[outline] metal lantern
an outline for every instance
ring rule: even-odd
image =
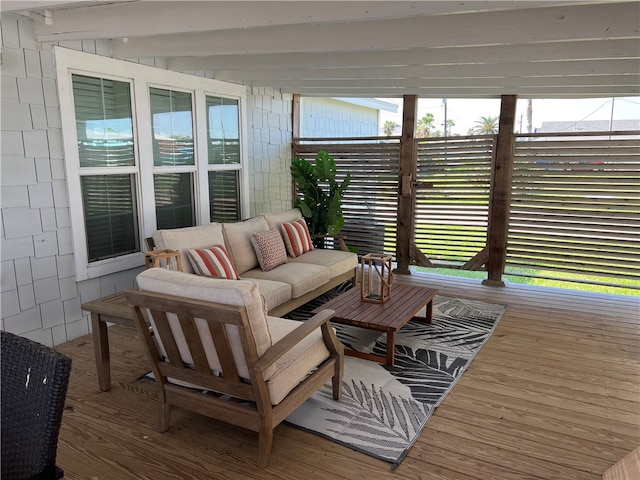
[[[366,302],[377,303],[384,303],[390,298],[391,288],[393,282],[392,263],[392,257],[389,255],[370,253],[361,257],[360,283],[361,287],[361,300]]]

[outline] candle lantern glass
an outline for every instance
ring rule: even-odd
[[[360,280],[361,292],[361,300],[366,302],[377,303],[385,303],[390,297],[393,280],[392,265],[392,257],[389,255],[370,253],[361,258]]]

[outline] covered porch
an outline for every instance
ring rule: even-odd
[[[69,480],[93,478],[147,479],[168,478],[292,478],[344,479],[387,478],[468,480],[540,478],[600,480],[603,472],[639,445],[638,414],[640,410],[640,364],[638,360],[640,333],[636,319],[640,305],[637,298],[574,292],[513,284],[501,289],[483,287],[474,280],[419,273],[397,280],[440,289],[441,294],[505,304],[509,306],[492,337],[428,424],[407,457],[394,472],[388,464],[284,424],[277,427],[270,468],[257,472],[253,463],[257,450],[257,435],[192,413],[176,412],[172,428],[166,433],[157,432],[159,406],[156,385],[139,377],[150,369],[134,328],[112,326],[112,388],[108,393],[99,391],[90,336],[81,337],[58,347],[73,358],[73,369],[59,444],[58,460]]]
[[[354,2],[328,9],[309,3],[305,9],[288,2],[272,2],[268,13],[256,7],[262,2],[191,2],[189,10],[179,2],[42,2],[3,2],[3,103],[8,105],[3,128],[3,328],[54,346],[73,358],[73,369],[59,445],[58,461],[69,479],[139,478],[342,478],[513,479],[530,478],[599,479],[604,471],[640,444],[640,339],[638,298],[584,293],[512,284],[507,288],[488,288],[476,280],[417,273],[396,280],[438,288],[442,294],[505,304],[509,307],[492,337],[395,472],[387,464],[284,424],[278,427],[270,468],[255,470],[256,435],[183,411],[167,434],[157,432],[158,400],[156,386],[140,378],[150,367],[133,328],[112,327],[112,391],[99,392],[88,316],[80,304],[131,286],[142,266],[86,279],[76,278],[68,186],[71,177],[65,172],[60,105],[52,46],[227,82],[246,89],[247,104],[246,209],[253,214],[291,206],[289,166],[291,141],[295,136],[295,95],[362,97],[380,96],[565,98],[638,95],[638,10],[634,2],[477,2],[366,2]],[[499,228],[491,239],[500,253],[491,269],[494,282],[501,281],[508,219],[494,209]],[[403,229],[401,259],[405,268],[421,259],[410,247],[411,229]],[[496,209],[507,207],[504,195]],[[154,217],[152,202],[145,213]],[[625,246],[627,257],[638,254]],[[508,177],[502,177],[503,194]]]

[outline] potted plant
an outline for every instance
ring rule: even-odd
[[[316,154],[315,165],[303,158],[292,158],[291,173],[299,191],[303,195],[296,198],[295,206],[300,209],[312,235],[321,235],[336,236],[341,230],[344,224],[344,219],[341,204],[343,194],[350,182],[351,177],[348,171],[340,184],[336,179],[337,168],[335,161],[326,151],[321,150]],[[314,240],[314,247],[324,248],[324,238],[316,238]]]

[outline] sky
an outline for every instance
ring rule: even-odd
[[[539,128],[543,121],[571,121],[594,120],[610,120],[613,106],[613,119],[618,120],[625,119],[640,119],[640,97],[623,97],[609,98],[575,99],[533,99],[533,129]],[[453,134],[465,135],[481,116],[498,116],[500,108],[500,98],[496,99],[446,99],[447,119],[453,120],[455,124],[452,129]],[[444,122],[444,103],[442,99],[418,99],[418,119],[428,113],[432,113],[435,117],[435,124],[440,131]],[[527,132],[526,117],[527,100],[518,100],[516,115],[516,132]],[[381,125],[388,119],[400,124],[401,111],[397,115],[383,112]]]

